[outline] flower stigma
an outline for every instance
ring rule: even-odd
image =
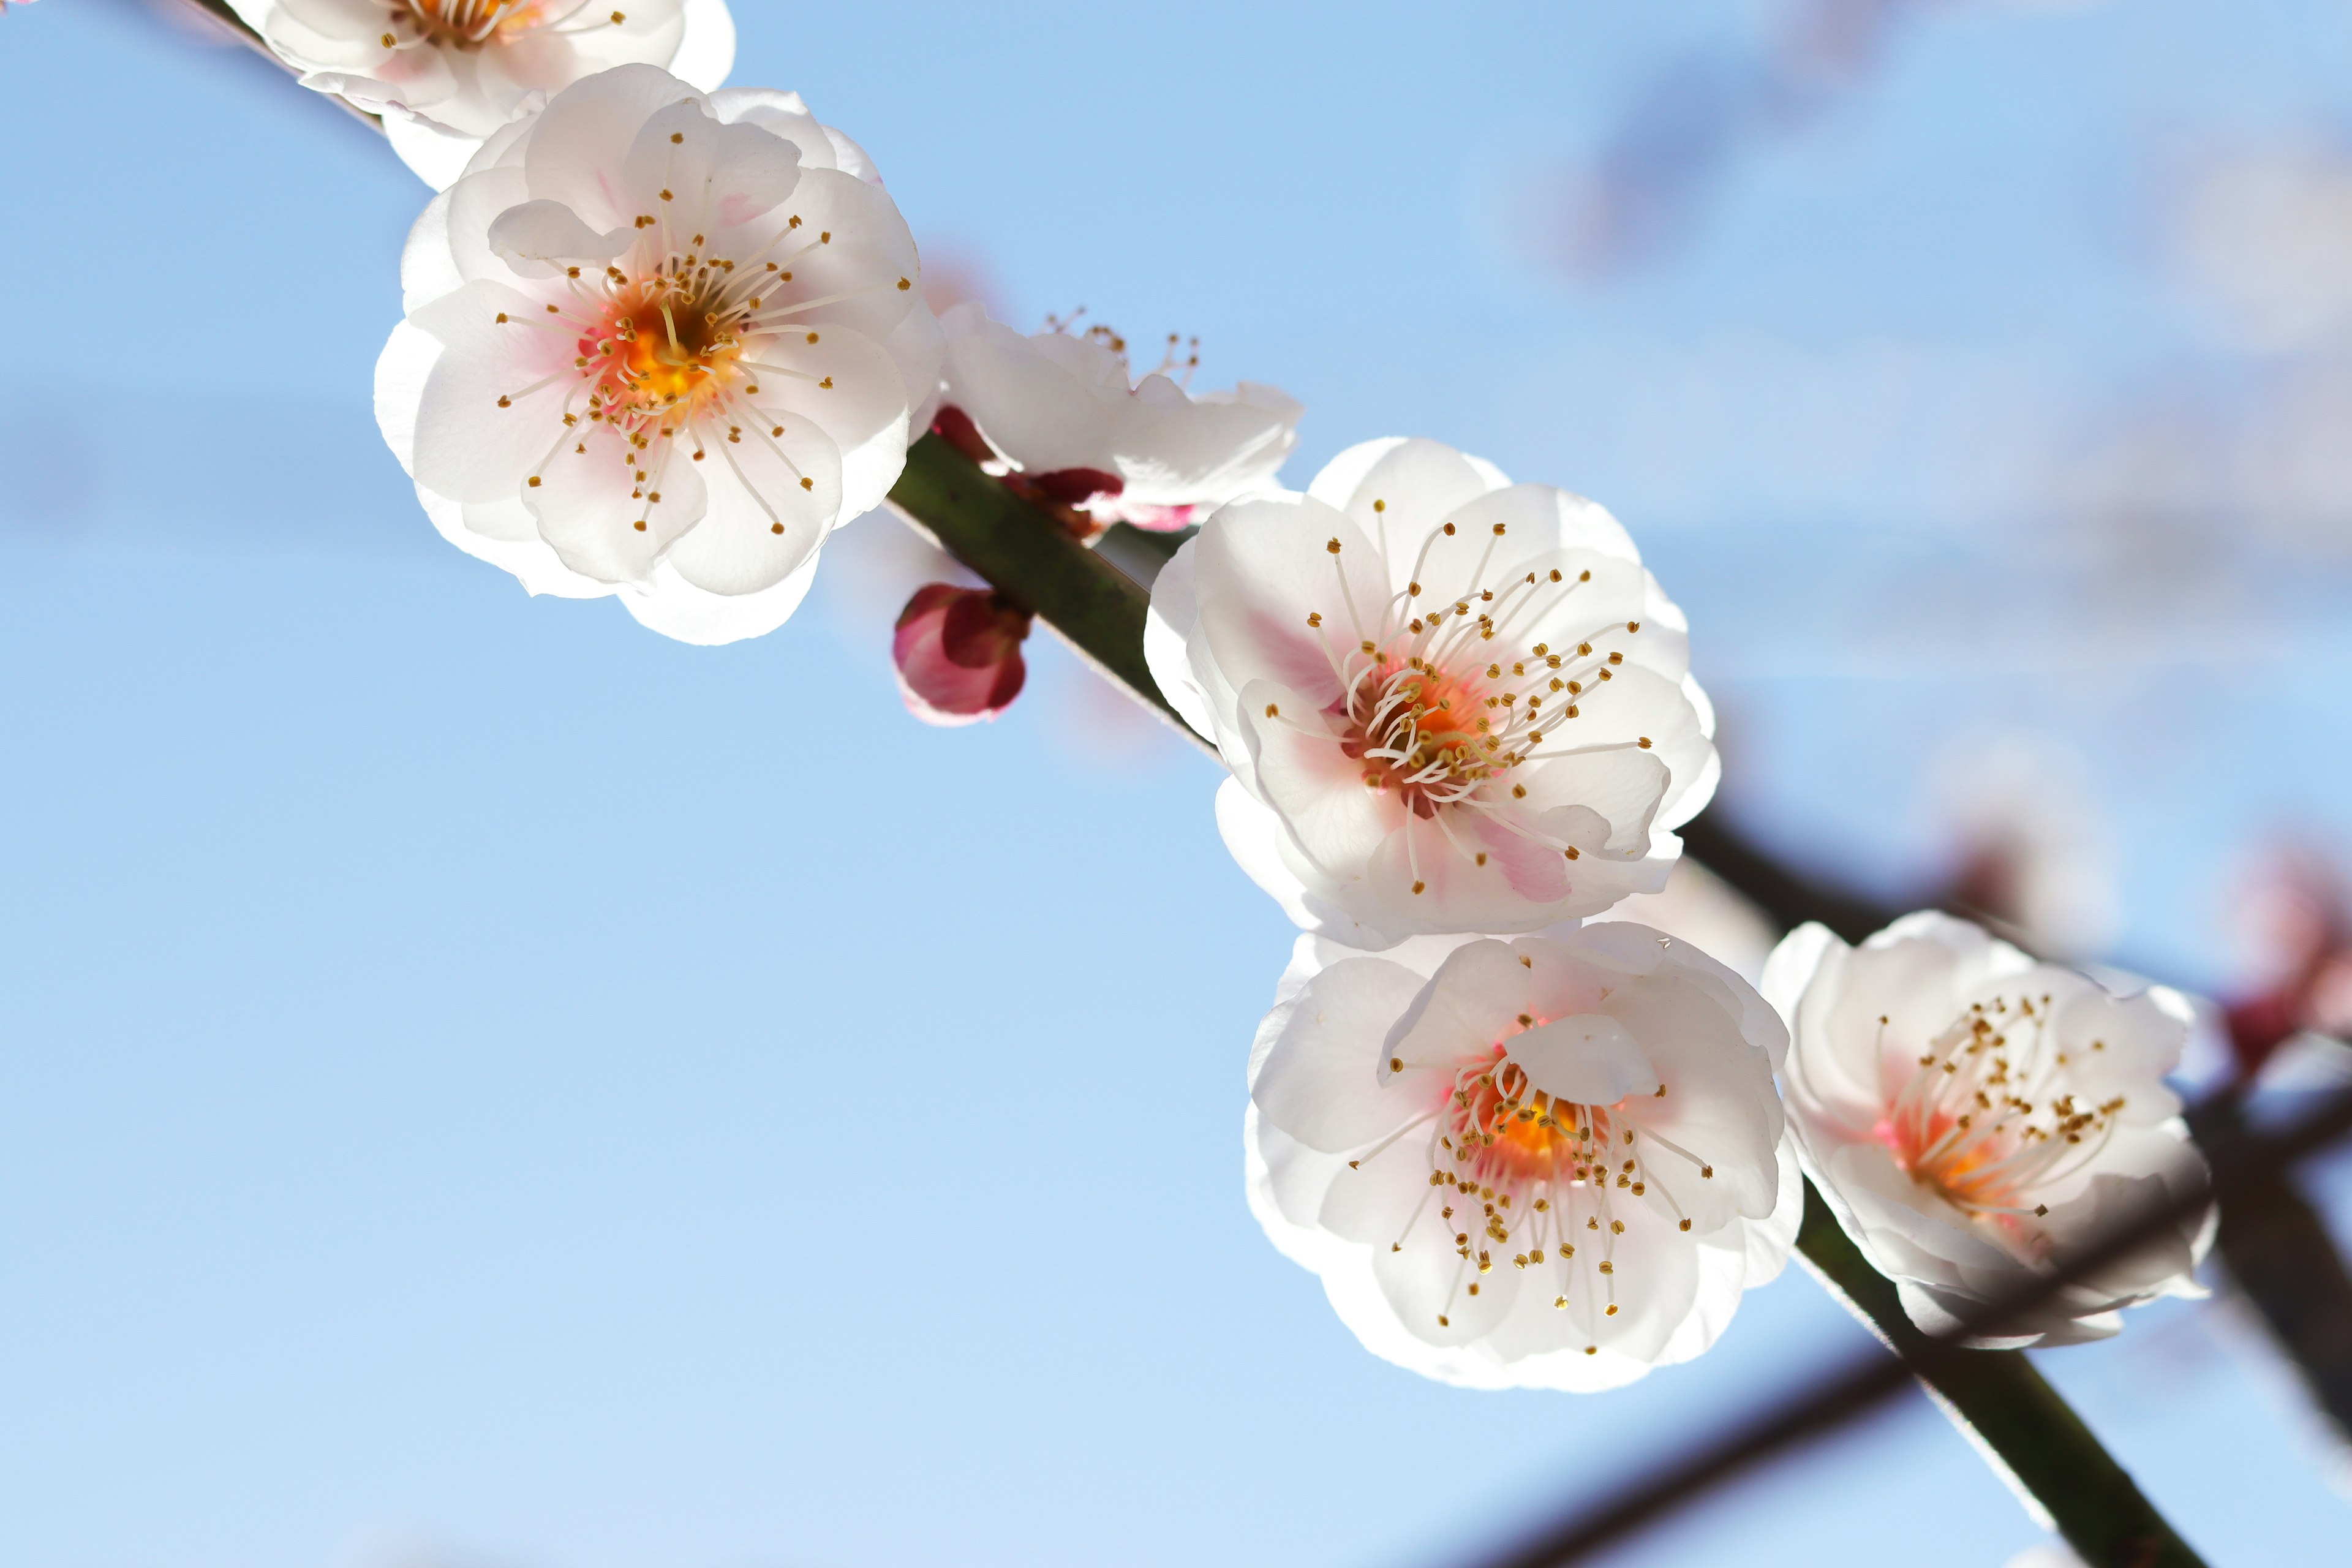
[[[1973,1220],[1988,1221],[2028,1241],[2026,1220],[2048,1214],[2034,1192],[2067,1179],[2095,1162],[2111,1136],[2126,1102],[2121,1095],[2096,1104],[2084,1103],[2075,1087],[2069,1054],[2051,1030],[2052,998],[2047,994],[1973,1003],[1926,1047],[1874,1134],[1914,1182],[1935,1192]],[[2103,1052],[2105,1042],[2093,1040],[2088,1049]],[[1880,1017],[1881,1044],[1888,1020]]]
[[[1453,1285],[1436,1317],[1438,1328],[1448,1328],[1457,1300],[1481,1294],[1480,1279],[1504,1259],[1551,1293],[1554,1309],[1576,1312],[1589,1337],[1586,1353],[1597,1353],[1601,1322],[1619,1314],[1620,1241],[1632,1222],[1651,1226],[1666,1221],[1649,1200],[1653,1189],[1681,1232],[1692,1226],[1654,1163],[1659,1150],[1671,1156],[1671,1180],[1712,1179],[1713,1166],[1631,1120],[1624,1099],[1607,1106],[1568,1102],[1534,1087],[1526,1068],[1511,1058],[1509,1037],[1444,1064],[1389,1060],[1389,1077],[1417,1070],[1449,1074],[1452,1085],[1428,1121],[1429,1194],[1391,1248],[1399,1252],[1439,1199],[1434,1218],[1450,1235],[1458,1262]],[[1549,1021],[1527,1013],[1518,1018],[1518,1033]]]
[[[588,0],[399,0],[388,7],[392,31],[385,35],[385,47],[393,47],[398,34],[405,28],[418,40],[465,49],[510,42],[538,28],[557,24],[573,14],[590,8]],[[596,14],[584,27],[562,28],[567,33],[625,22],[625,10]]]
[[[1412,822],[1433,822],[1448,844],[1484,868],[1490,858],[1459,839],[1457,806],[1571,861],[1586,852],[1511,809],[1528,791],[1509,775],[1528,764],[1584,751],[1545,739],[1572,723],[1624,662],[1625,652],[1601,644],[1640,632],[1638,620],[1591,626],[1571,642],[1522,641],[1540,626],[1556,626],[1561,611],[1591,580],[1591,569],[1538,568],[1487,577],[1507,527],[1496,523],[1469,584],[1449,596],[1436,596],[1420,579],[1436,542],[1457,533],[1456,522],[1444,521],[1423,539],[1411,581],[1367,616],[1347,578],[1339,538],[1328,542],[1344,615],[1335,617],[1318,610],[1308,616],[1341,689],[1325,714],[1344,754],[1358,764],[1366,788],[1396,800],[1403,811],[1415,894],[1423,889]]]

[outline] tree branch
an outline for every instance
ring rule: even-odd
[[[2102,1568],[2190,1568],[2199,1563],[2085,1426],[2017,1352],[1936,1352],[1903,1313],[1892,1284],[1874,1272],[1822,1209],[1810,1189],[1800,1249],[1817,1270],[1906,1356],[1920,1355],[1920,1370],[1959,1418],[2032,1494],[2089,1561]],[[1057,630],[1129,692],[1205,747],[1169,706],[1145,666],[1141,650],[1149,593],[933,435],[916,442],[892,500],[969,567]],[[1717,837],[1738,875],[1715,868],[1730,883],[1772,881],[1780,908],[1813,919],[1830,913],[1858,935],[1876,927],[1865,904],[1812,886],[1731,839]]]

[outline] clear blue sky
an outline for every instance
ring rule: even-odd
[[[537,602],[434,538],[372,424],[368,370],[397,309],[396,246],[425,195],[377,141],[239,55],[196,47],[127,0],[47,0],[0,17],[0,183],[16,285],[0,489],[0,1557],[42,1568],[772,1568],[863,1563],[1441,1565],[1583,1496],[1863,1340],[1801,1272],[1754,1297],[1717,1352],[1621,1394],[1588,1399],[1446,1391],[1367,1357],[1255,1228],[1240,1196],[1242,1066],[1288,932],[1216,843],[1207,764],[1108,719],[1069,660],[1041,649],[1034,691],[1000,724],[943,733],[903,718],[855,561],[781,634],[716,652],[665,643],[608,604]],[[1518,218],[1670,61],[1749,53],[1776,5],[1367,6],[1307,5],[825,7],[745,0],[739,80],[795,88],[872,149],[932,258],[986,271],[1015,320],[1084,302],[1135,336],[1200,331],[1209,381],[1272,380],[1310,408],[1294,478],[1370,435],[1431,434],[1611,503],[1687,607],[1730,733],[1730,801],[1765,833],[1892,887],[1935,860],[1934,773],[1958,745],[2014,731],[2063,747],[2094,783],[2119,866],[2127,949],[2194,979],[2227,974],[2215,890],[2282,824],[2348,829],[2343,693],[2352,665],[2340,556],[2296,555],[2299,590],[2171,613],[2161,583],[2104,621],[2045,581],[2108,559],[2060,550],[2065,459],[2142,397],[2178,385],[2223,399],[2266,372],[2220,348],[2160,245],[2171,182],[2207,153],[2338,137],[2352,121],[2352,13],[2327,0],[1964,9],[1923,16],[1812,126],[1741,150],[1682,254],[1605,287],[1549,276],[1515,240]],[[2159,1308],[2118,1342],[2044,1360],[2177,1517],[2222,1561],[2281,1561],[2347,1521],[2276,1371],[2228,1311]],[[2036,1532],[1937,1415],[1916,1405],[1654,1541],[1635,1559],[1995,1568]]]

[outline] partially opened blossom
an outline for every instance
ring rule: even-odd
[[[1727,1326],[1745,1289],[1776,1276],[1794,1242],[1802,1194],[1770,1076],[1786,1031],[1749,985],[1693,947],[1643,926],[1612,923],[1514,940],[1420,938],[1376,956],[1303,935],[1254,1049],[1246,1142],[1252,1207],[1278,1247],[1319,1275],[1339,1317],[1377,1354],[1433,1377],[1474,1387],[1610,1388],[1704,1352]]]
[[[916,591],[898,617],[894,631],[893,658],[902,696],[910,711],[927,722],[949,727],[992,718],[1010,705],[1025,683],[1025,665],[1020,647],[1031,631],[1034,616],[992,589],[930,583]]]
[[[1896,1283],[1906,1310],[1923,1330],[1950,1332],[1969,1311],[2018,1289],[2144,1210],[2201,1191],[2208,1176],[2163,1078],[2177,1063],[2189,1029],[2186,1001],[2160,987],[2121,997],[2084,975],[2032,959],[1966,921],[1927,911],[1906,917],[1853,949],[1816,924],[1790,932],[1768,963],[1763,988],[1791,1026],[1783,1091],[1801,1159],[1840,1222],[1873,1264]],[[2210,1242],[2210,1207],[2147,1247],[2076,1279],[1997,1344],[2061,1344],[2113,1335],[2122,1309],[2166,1295],[2201,1295],[2191,1275]]]
[[[377,367],[377,417],[438,530],[462,548],[513,572],[531,592],[585,597],[618,593],[638,619],[686,641],[724,641],[772,629],[803,597],[828,531],[878,504],[903,468],[910,417],[937,388],[937,323],[922,302],[916,253],[905,224],[855,144],[814,120],[795,95],[745,89],[705,94],[654,68],[631,65],[588,79],[486,144],[460,181],[425,209],[403,258],[408,319],[394,330]]]
[[[229,0],[236,14],[310,86],[382,117],[394,150],[436,190],[447,188],[485,139],[579,80],[615,66],[636,63],[664,68],[700,90],[717,89],[731,68],[735,47],[734,24],[723,0]]]
[[[1685,621],[1647,573],[1624,529],[1601,506],[1550,486],[1509,484],[1492,466],[1433,442],[1390,440],[1352,447],[1322,470],[1307,495],[1248,500],[1218,510],[1175,555],[1155,583],[1145,647],[1157,682],[1186,721],[1215,742],[1233,774],[1217,797],[1220,826],[1234,856],[1303,927],[1372,949],[1423,931],[1519,932],[1601,911],[1629,893],[1659,891],[1681,847],[1672,830],[1704,806],[1717,778],[1711,710],[1688,671]]]
[[[1274,388],[1245,382],[1232,391],[1194,394],[1168,373],[1172,364],[1133,378],[1124,341],[1103,327],[1080,333],[1057,327],[1026,336],[988,317],[978,303],[950,307],[940,318],[946,339],[946,408],[971,426],[1001,471],[1019,476],[1050,500],[1084,509],[1097,524],[1122,521],[1150,529],[1180,529],[1227,501],[1274,489],[1274,475],[1295,444],[1301,405]]]

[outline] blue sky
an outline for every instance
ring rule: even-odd
[[[5,380],[0,704],[0,1534],[11,1560],[69,1568],[744,1568],[860,1562],[1411,1564],[1458,1560],[1864,1342],[1801,1272],[1756,1295],[1712,1356],[1596,1400],[1442,1390],[1365,1356],[1247,1217],[1238,1184],[1242,1064],[1288,934],[1215,842],[1208,765],[1106,711],[1070,660],[1041,647],[1034,690],[998,725],[942,733],[903,719],[857,550],[779,635],[715,652],[667,644],[608,605],[536,602],[434,538],[372,425],[368,369],[397,310],[395,251],[424,193],[373,139],[238,54],[199,47],[125,0],[47,0],[0,18],[0,192],[17,237],[19,374]],[[1271,380],[1310,408],[1291,479],[1367,436],[1427,433],[1609,502],[1693,615],[1700,669],[1726,711],[1729,806],[1779,842],[1892,888],[1937,863],[1938,770],[2020,734],[2086,779],[2116,868],[2126,951],[2194,981],[2230,973],[2221,889],[2270,833],[2347,833],[2343,536],[2260,546],[2235,600],[2209,586],[2244,550],[2074,534],[2074,460],[2149,396],[2183,387],[2228,407],[2277,369],[2229,345],[2164,244],[2179,186],[2205,159],[2345,135],[2352,14],[2323,1],[1925,9],[1811,125],[1741,146],[1681,251],[1606,284],[1548,271],[1514,225],[1675,60],[1753,58],[1783,5],[1357,7],[1209,5],[1158,16],[1071,5],[856,11],[743,3],[740,80],[794,87],[872,149],[933,259],[984,272],[1013,320],[1083,303],[1135,336],[1200,331],[1208,381]],[[2289,1390],[2230,1308],[2166,1307],[2047,1367],[2197,1538],[2225,1558],[2273,1560],[2345,1521]],[[1916,1405],[1698,1514],[1633,1559],[1997,1565],[2036,1532],[1937,1415]]]

